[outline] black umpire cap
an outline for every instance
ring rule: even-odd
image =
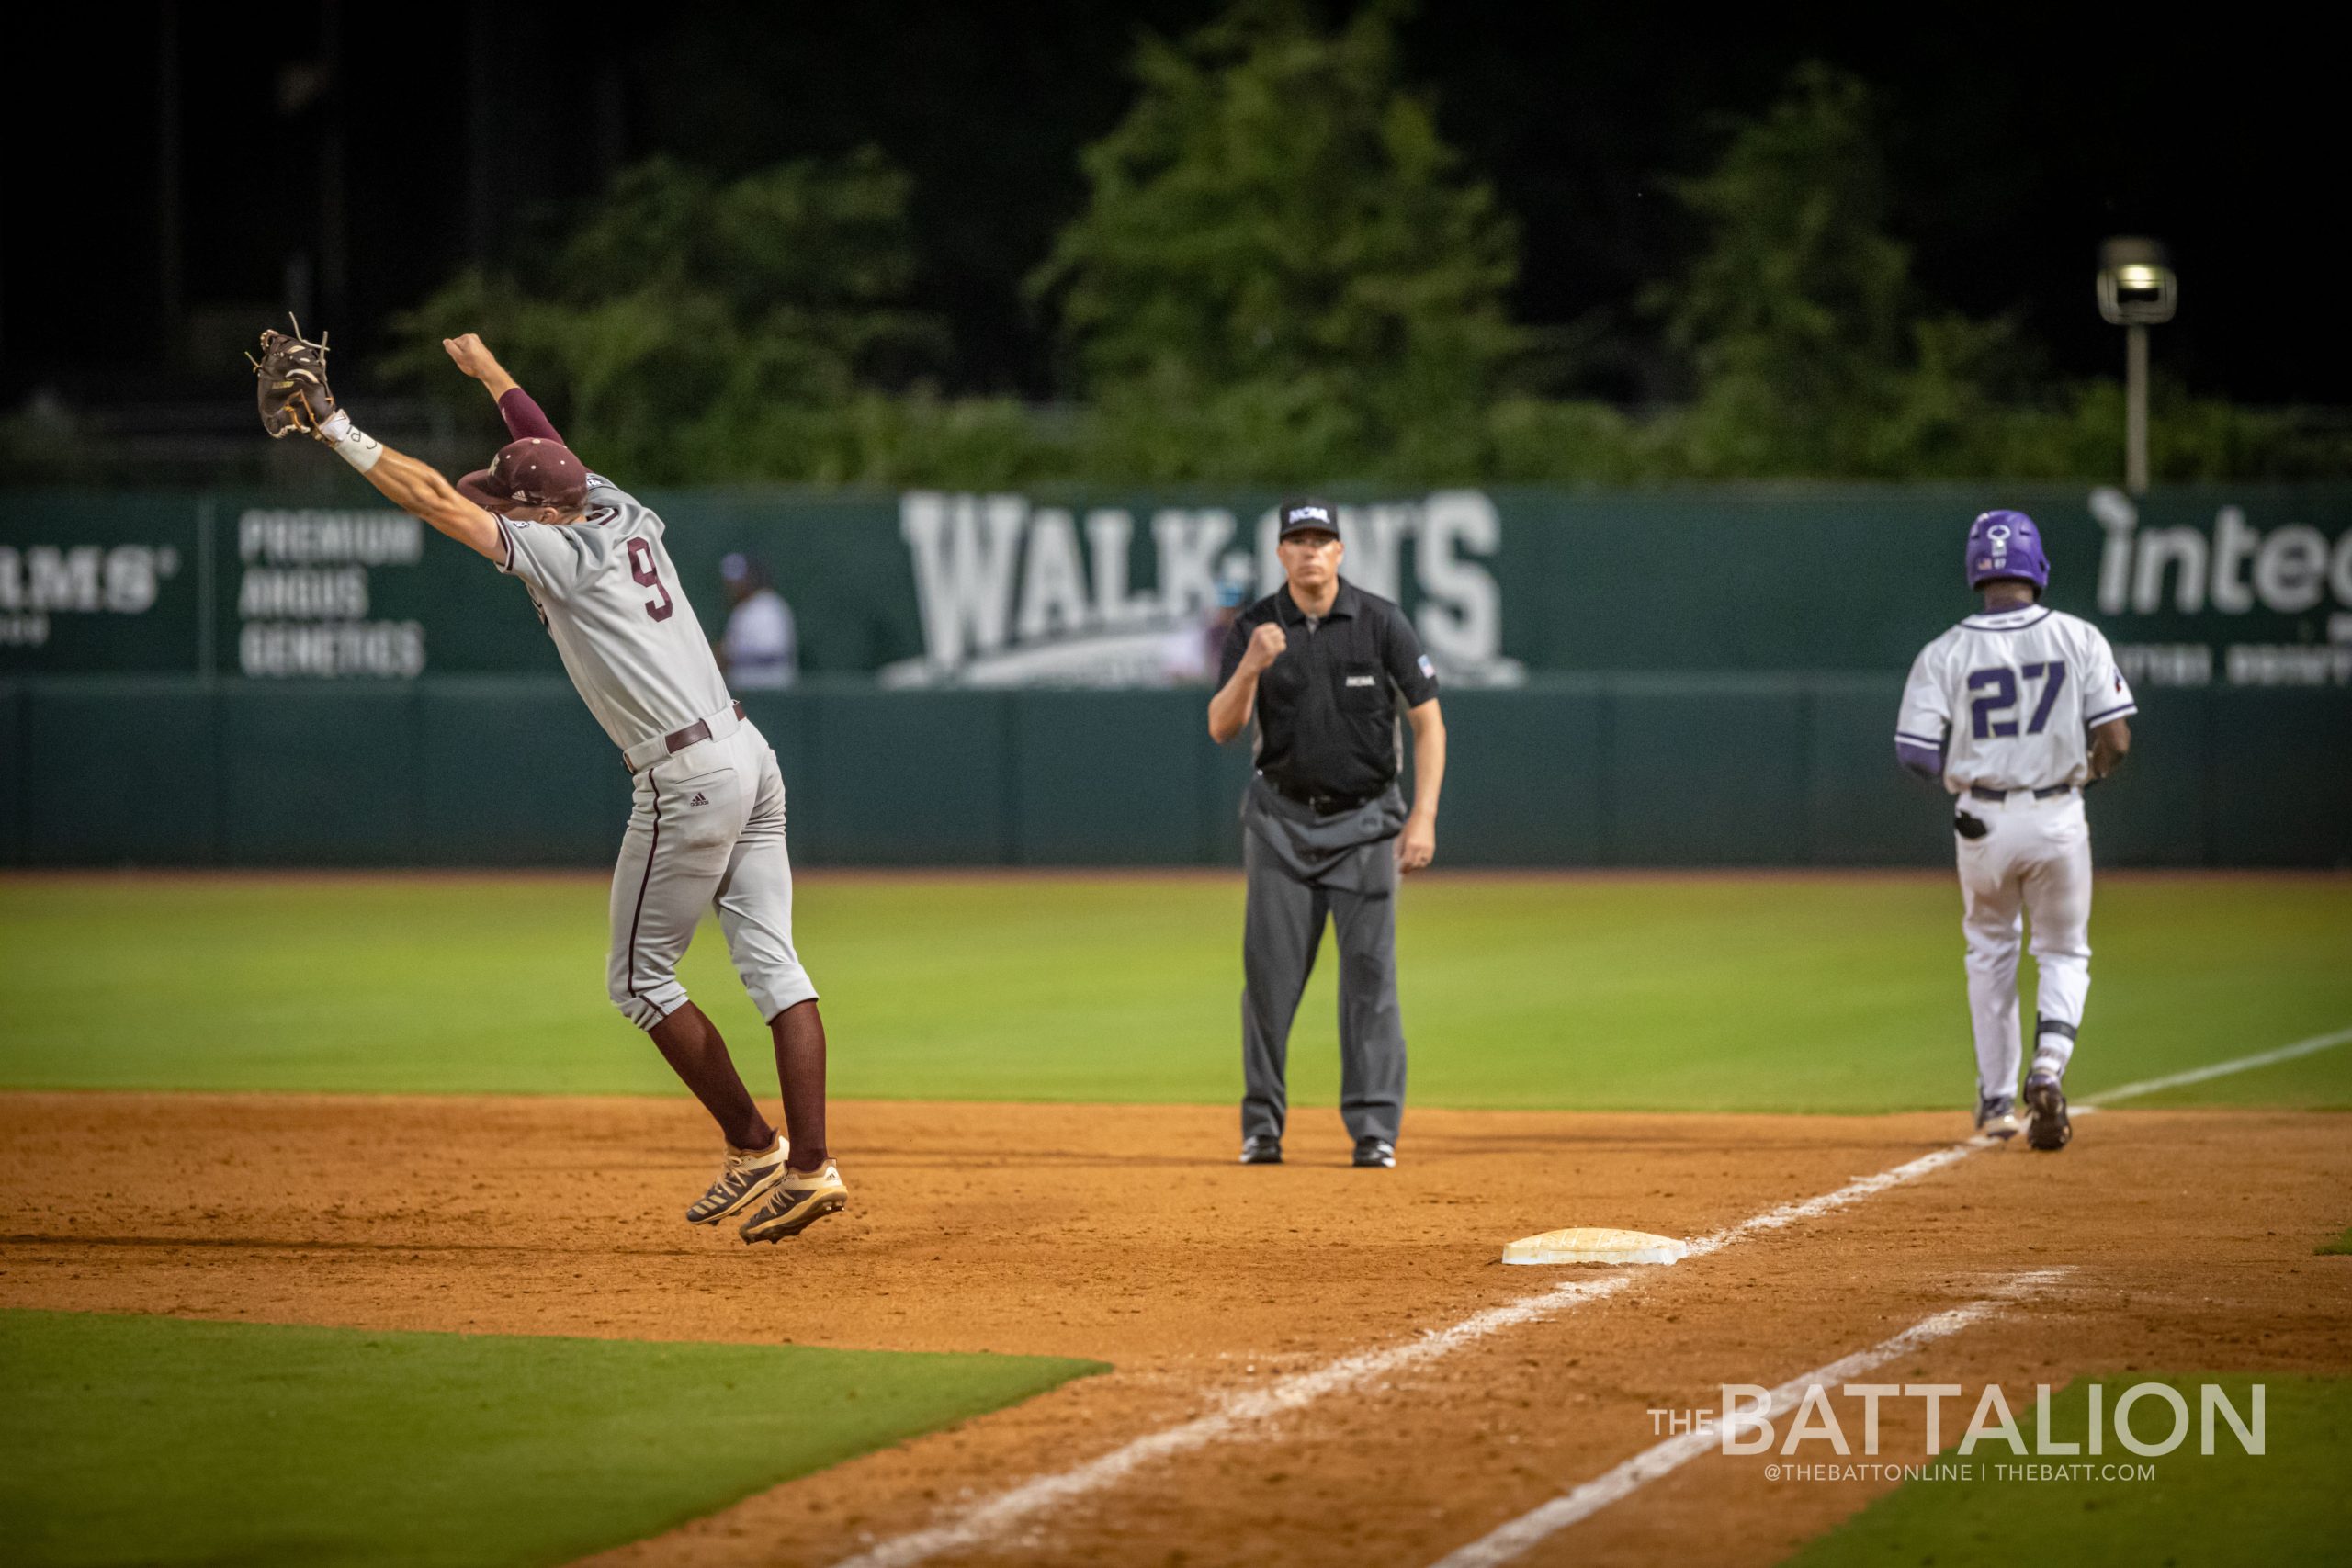
[[[1295,534],[1308,531],[1319,531],[1337,536],[1339,532],[1336,509],[1325,501],[1311,497],[1302,497],[1283,502],[1280,508],[1279,537],[1287,537]]]

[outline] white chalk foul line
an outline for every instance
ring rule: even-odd
[[[1432,1361],[1500,1331],[1621,1292],[1634,1281],[1629,1274],[1574,1281],[1472,1315],[1448,1328],[1387,1349],[1361,1352],[1280,1380],[1264,1389],[1231,1395],[1211,1414],[1142,1437],[1084,1464],[1026,1483],[977,1505],[958,1517],[882,1542],[842,1563],[838,1568],[909,1568],[941,1553],[978,1548],[1070,1501],[1104,1489],[1147,1464],[1227,1438],[1244,1428],[1401,1371]],[[1751,1235],[1825,1214],[1946,1167],[1995,1142],[1980,1136],[1931,1153],[1815,1198],[1786,1203],[1692,1242],[1685,1259],[1710,1254]]]
[[[1624,1275],[1569,1283],[1473,1315],[1452,1326],[1385,1350],[1362,1352],[1228,1398],[1206,1416],[1146,1435],[1078,1467],[1035,1479],[988,1499],[945,1522],[885,1541],[839,1564],[839,1568],[908,1568],[944,1552],[981,1547],[1063,1505],[1107,1488],[1148,1463],[1226,1439],[1245,1428],[1391,1373],[1438,1359],[1502,1330],[1618,1293],[1632,1282]],[[1849,1183],[1827,1194],[1781,1205],[1691,1242],[1684,1260],[1706,1256],[1754,1235],[1826,1214],[1958,1162],[1996,1142],[1980,1135]],[[2100,1097],[2102,1101],[2240,1071],[2352,1041],[2350,1030],[2180,1075],[2124,1087]],[[2077,1115],[2097,1109],[2081,1104]]]
[[[1671,1438],[1442,1560],[1434,1568],[1493,1568],[1681,1465],[1719,1441],[1719,1433],[1695,1432]],[[2022,1275],[1996,1295],[1928,1319],[1877,1347],[1801,1376],[1773,1391],[1768,1413],[1775,1417],[1792,1408],[1809,1384],[1839,1382],[1929,1341],[1946,1337],[2068,1271],[2060,1269]],[[1782,1206],[1692,1243],[1688,1257],[1715,1251],[1749,1234],[1809,1217],[1952,1163],[1991,1142],[1980,1137],[1940,1150],[1818,1199]],[[2075,1107],[2077,1115],[2094,1112],[2106,1103],[2224,1077],[2352,1043],[2352,1030],[2341,1030],[2256,1054],[2106,1090],[2095,1103]]]
[[[2131,1083],[2099,1093],[2096,1098],[2098,1104],[2142,1096],[2294,1059],[2352,1043],[2352,1029],[2346,1029],[2303,1040],[2277,1049],[2155,1078]]]
[[[907,1568],[941,1553],[979,1547],[1060,1505],[1104,1489],[1147,1463],[1225,1439],[1243,1428],[1370,1382],[1438,1359],[1505,1328],[1542,1319],[1568,1307],[1617,1293],[1631,1285],[1630,1275],[1573,1281],[1473,1315],[1448,1328],[1387,1349],[1357,1353],[1255,1390],[1229,1396],[1213,1413],[1148,1435],[1074,1469],[1038,1478],[989,1499],[956,1519],[883,1542],[842,1563],[840,1568]]]
[[[1982,1149],[1996,1146],[1996,1140],[1980,1135],[1939,1149],[1884,1171],[1860,1178],[1827,1194],[1783,1204],[1690,1242],[1685,1259],[1709,1255],[1755,1235],[1827,1213],[1955,1163]]]
[[[1720,1430],[1696,1430],[1671,1437],[1443,1558],[1434,1568],[1498,1568],[1558,1531],[1575,1524],[1722,1444]],[[1763,1415],[1775,1419],[1794,1408],[1810,1387],[1833,1387],[1933,1342],[1956,1334],[2060,1278],[2069,1270],[2061,1269],[2020,1274],[1989,1295],[1924,1319],[1886,1340],[1789,1380],[1770,1392]]]

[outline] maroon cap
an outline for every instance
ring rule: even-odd
[[[488,468],[468,474],[457,483],[459,491],[485,508],[500,512],[513,505],[543,506],[570,510],[583,504],[588,475],[583,464],[561,443],[535,436],[511,442],[498,452]]]

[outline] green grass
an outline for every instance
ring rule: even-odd
[[[0,879],[0,1086],[379,1091],[679,1092],[656,1054],[604,1000],[605,888],[589,878]],[[1966,1103],[1973,1081],[1956,886],[1927,877],[1430,879],[1408,886],[1399,917],[1414,1102],[1453,1106],[1862,1111]],[[1238,1096],[1240,883],[1226,878],[867,878],[804,877],[797,907],[799,945],[824,992],[836,1093],[871,1097],[1218,1102]],[[2091,1006],[2070,1087],[2078,1096],[2352,1026],[2352,878],[2107,878],[2099,885]],[[2134,1102],[2352,1107],[2352,1046]],[[686,984],[729,1036],[754,1083],[774,1089],[763,1032],[707,924],[685,964]],[[1293,1040],[1294,1092],[1303,1105],[1336,1100],[1334,998],[1328,947]]]
[[[2314,1248],[2315,1254],[2324,1256],[2344,1256],[2352,1255],[2352,1229],[2348,1229],[2332,1242],[2325,1243]]]
[[[2171,1382],[2187,1397],[2192,1423],[2187,1441],[2167,1456],[2143,1459],[2122,1450],[2110,1434],[2103,1457],[2037,1458],[2036,1464],[2154,1464],[2154,1480],[1997,1480],[1984,1476],[1985,1462],[2018,1462],[2006,1444],[1977,1448],[1974,1480],[1909,1481],[1792,1557],[1789,1568],[2008,1568],[2019,1562],[2141,1565],[2144,1568],[2270,1568],[2277,1564],[2352,1561],[2352,1494],[2343,1483],[2352,1468],[2352,1380],[2268,1375],[2200,1378],[2126,1377],[2103,1380],[2109,1412],[2120,1392],[2143,1380]],[[2215,1454],[2198,1453],[2199,1382],[2220,1383],[2242,1417],[2250,1414],[2250,1383],[2266,1385],[2265,1453],[2246,1455],[2223,1420],[2214,1420]],[[2086,1383],[2078,1381],[2054,1395],[2051,1428],[2058,1441],[2081,1441],[2086,1427]],[[2143,1441],[2160,1441],[2172,1417],[2162,1406],[2146,1402],[2133,1407],[2132,1421]],[[2031,1443],[2035,1416],[2020,1412],[2019,1427]]]
[[[984,1355],[921,1355],[790,1348],[390,1333],[37,1312],[0,1312],[0,1529],[11,1564],[552,1564],[667,1529],[799,1474],[1035,1394],[1099,1366],[1082,1361]]]

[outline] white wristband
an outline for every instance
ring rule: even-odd
[[[339,410],[318,427],[318,436],[356,470],[364,474],[372,469],[382,455],[382,445],[354,426],[347,412]]]

